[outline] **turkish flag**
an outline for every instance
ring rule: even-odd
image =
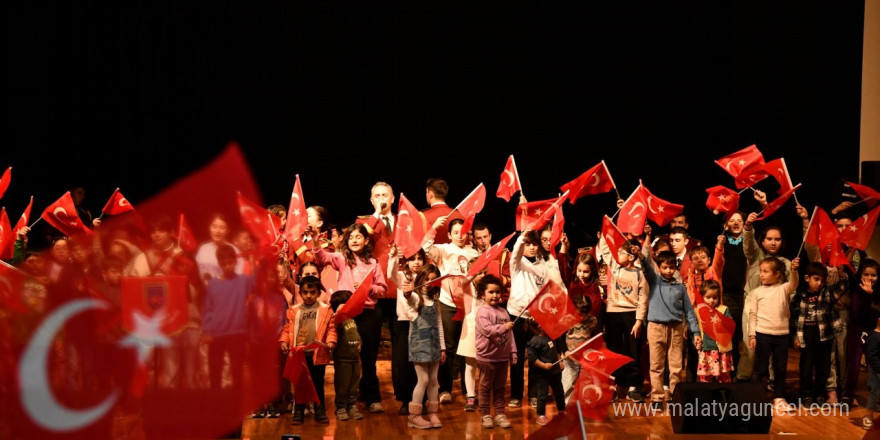
[[[361,314],[363,310],[365,302],[372,288],[373,276],[373,272],[377,269],[374,267],[361,282],[355,290],[347,302],[338,308],[335,317],[335,324],[338,325]]]
[[[509,235],[491,247],[481,254],[467,272],[466,277],[473,278],[486,268],[490,263],[498,258],[498,256],[502,254],[506,248],[507,244],[516,233],[514,232]]]
[[[121,303],[123,316],[122,323],[123,327],[129,331],[137,329],[138,320],[156,320],[160,330],[166,334],[171,334],[181,329],[188,323],[187,277],[180,275],[165,275],[163,276],[133,277],[125,276],[121,277]]]
[[[403,254],[405,258],[409,258],[420,250],[422,241],[429,226],[426,218],[422,212],[418,211],[406,197],[401,193],[398,206],[398,211],[394,234],[394,242]]]
[[[760,220],[764,219],[768,217],[774,213],[786,203],[786,202],[802,184],[799,184],[793,188],[775,199],[764,207],[762,216],[755,220]]]
[[[8,260],[12,258],[14,249],[15,236],[5,209],[4,207],[0,209],[0,260]]]
[[[741,189],[750,187],[771,175],[780,184],[779,194],[785,193],[793,187],[787,167],[784,158],[780,158],[764,163],[754,165],[744,170],[735,179],[737,187]]]
[[[666,201],[655,196],[640,182],[640,189],[643,193],[647,209],[647,215],[649,219],[661,226],[665,226],[675,217],[679,215],[683,212],[683,205],[676,204]]]
[[[737,211],[739,204],[739,194],[735,191],[722,186],[715,186],[706,190],[708,196],[706,204],[707,208],[713,211],[713,213],[726,213],[725,218],[728,219]]]
[[[299,176],[297,173],[295,184],[292,191],[290,203],[288,208],[284,234],[288,241],[292,242],[301,237],[307,228],[308,224],[307,209],[304,200]]]
[[[851,271],[855,272],[855,270],[847,257],[846,252],[844,252],[840,239],[838,236],[831,245],[829,258],[827,264],[834,267],[847,266]]]
[[[114,215],[126,213],[134,210],[133,206],[129,202],[120,192],[119,188],[116,188],[108,201],[102,210],[102,213],[108,215]]]
[[[622,233],[607,215],[603,216],[602,235],[606,242],[615,261],[620,264],[618,253],[621,246],[625,245],[627,241],[626,237]]]
[[[77,215],[75,206],[69,191],[60,198],[45,209],[40,217],[65,235],[72,236],[81,233],[92,234],[93,232],[85,226]]]
[[[577,408],[577,401],[571,400],[564,411],[559,412],[545,425],[541,426],[534,432],[528,435],[528,440],[556,440],[562,438],[569,439],[576,438],[581,438],[581,417],[578,413]]]
[[[561,196],[553,201],[548,208],[541,213],[536,219],[526,226],[526,230],[540,230],[558,211],[567,198],[568,191]]]
[[[606,347],[602,332],[582,344],[570,353],[573,358],[578,361],[582,368],[591,368],[602,372],[606,374],[611,374],[621,367],[633,361],[631,357],[616,353]]]
[[[869,243],[880,214],[880,206],[874,208],[866,214],[856,219],[840,233],[840,241],[850,247],[862,250],[866,249]]]
[[[461,213],[465,220],[460,231],[460,236],[461,238],[465,237],[472,227],[476,214],[480,212],[484,207],[486,196],[486,191],[484,185],[481,183],[454,209]]]
[[[9,167],[3,174],[0,178],[0,198],[2,198],[8,188],[11,181],[11,167]]]
[[[750,146],[715,161],[715,163],[722,167],[729,174],[735,178],[739,176],[742,171],[755,165],[759,165],[764,163],[764,157],[754,144]]]
[[[261,247],[270,246],[274,244],[277,238],[275,225],[271,220],[271,214],[265,209],[258,204],[246,198],[242,194],[238,193],[237,200],[242,223],[255,238]]]
[[[321,344],[314,342],[307,346],[296,346],[292,347],[286,361],[283,376],[292,383],[295,394],[296,404],[302,404],[312,402],[318,403],[319,399],[307,365],[305,349],[317,349],[321,347]]]
[[[519,231],[525,230],[528,226],[532,224],[548,210],[557,199],[547,199],[518,205],[516,213],[516,230]]]
[[[556,254],[556,246],[560,241],[562,235],[564,231],[564,225],[565,221],[562,207],[560,205],[555,214],[554,214],[550,240],[550,252],[555,258]]]
[[[581,321],[580,315],[572,301],[563,288],[549,279],[527,307],[530,314],[538,323],[550,339],[554,340],[560,337],[573,326]]]
[[[611,191],[616,187],[603,159],[603,161],[589,169],[578,177],[562,186],[560,190],[569,192],[569,202],[573,205],[578,198],[588,195],[599,194]]]
[[[23,302],[22,297],[22,293],[25,282],[29,276],[26,273],[0,260],[0,305],[7,309],[17,313],[27,313],[28,311]]]
[[[641,190],[641,184],[637,188],[624,203],[620,209],[619,215],[617,221],[617,226],[620,231],[640,235],[644,230],[644,226],[647,219],[647,215],[646,200],[644,194]]]
[[[614,377],[601,371],[588,367],[583,367],[580,372],[574,386],[569,405],[577,405],[576,401],[580,403],[583,416],[596,421],[604,422],[616,393],[616,385]]]
[[[816,205],[812,214],[808,229],[803,240],[807,243],[816,246],[820,251],[822,262],[826,264],[830,261],[832,250],[836,242],[839,247],[839,232],[836,226],[825,211]]]
[[[33,203],[33,196],[31,196],[29,203],[22,214],[18,221],[13,229],[14,235],[17,235],[19,230],[25,226],[29,225],[30,214],[32,209]]]
[[[869,207],[872,207],[877,204],[880,199],[880,192],[879,192],[868,186],[862,185],[847,181],[846,183],[853,189],[860,198],[862,198]]]
[[[715,308],[708,305],[704,299],[700,292],[695,292],[695,311],[697,315],[701,331],[717,342],[721,351],[730,351],[732,348],[732,340],[736,325],[733,319],[724,315]]]
[[[178,246],[186,252],[194,252],[198,245],[191,228],[190,228],[185,219],[184,214],[180,213],[179,226],[177,236],[178,242]]]
[[[499,186],[496,192],[496,196],[508,202],[513,194],[518,191],[521,191],[521,183],[518,174],[513,155],[510,155],[502,173],[501,174]]]

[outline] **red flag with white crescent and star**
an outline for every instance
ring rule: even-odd
[[[569,191],[569,203],[574,204],[576,200],[584,196],[608,192],[614,189],[614,183],[603,159],[603,161],[589,169],[578,177],[560,187],[561,192]]]
[[[480,255],[467,272],[466,277],[474,277],[486,268],[492,261],[496,260],[501,253],[503,253],[506,248],[507,244],[515,234],[514,232],[492,246]]]
[[[583,368],[592,368],[607,374],[611,374],[621,367],[633,361],[631,357],[616,353],[608,349],[604,341],[603,333],[600,333],[571,351],[570,356],[577,360]]]
[[[102,210],[102,213],[108,215],[115,215],[122,214],[127,212],[134,211],[134,207],[129,202],[122,194],[118,188],[116,188],[108,201]]]
[[[829,263],[835,242],[839,247],[839,232],[836,226],[827,213],[821,207],[815,206],[810,220],[808,229],[804,237],[804,241],[809,244],[816,246],[820,252],[822,262],[827,265]]]
[[[84,225],[78,215],[72,198],[69,191],[60,198],[46,208],[40,217],[65,235],[70,236],[76,235],[81,233],[92,234],[93,232]]]
[[[125,329],[130,331],[136,329],[138,316],[144,319],[157,319],[160,330],[166,334],[172,334],[183,328],[189,320],[188,307],[187,277],[180,275],[163,275],[159,276],[138,277],[124,276],[120,278],[121,304],[123,315],[122,324]]]
[[[277,240],[275,224],[271,220],[270,213],[260,205],[247,198],[240,193],[237,193],[237,201],[242,223],[255,238],[260,246],[271,246]]]
[[[877,206],[867,213],[857,218],[840,233],[840,241],[850,247],[862,250],[866,249],[869,243],[875,227],[880,216],[880,206]]]
[[[532,224],[548,210],[557,199],[540,200],[518,205],[515,216],[516,226],[516,230],[519,231],[525,230],[528,226]]]
[[[569,405],[574,406],[579,401],[581,406],[581,411],[584,417],[601,422],[605,421],[609,409],[616,394],[616,385],[615,378],[611,375],[590,367],[583,367],[580,372],[577,380],[574,385]]]
[[[851,187],[862,200],[870,207],[875,206],[880,200],[880,192],[879,192],[868,186],[846,181],[848,182],[844,182]]]
[[[740,197],[739,194],[735,191],[722,186],[714,186],[714,187],[706,189],[708,195],[706,203],[707,208],[713,211],[713,213],[724,213],[727,220],[738,210]]]
[[[496,192],[496,196],[508,202],[514,193],[521,190],[521,184],[516,167],[513,155],[510,155],[501,174],[499,186]]]
[[[405,258],[409,258],[420,250],[422,241],[429,226],[425,215],[417,210],[402,192],[399,201],[398,211],[394,234],[394,242],[403,254]]]
[[[644,194],[641,190],[641,183],[633,193],[629,196],[621,207],[616,224],[620,231],[637,235],[642,234],[647,217],[646,200]]]
[[[484,207],[486,196],[486,191],[484,186],[481,182],[465,199],[463,199],[455,209],[457,211],[463,216],[465,220],[460,231],[460,237],[465,237],[470,230],[474,222],[476,214],[480,212]]]
[[[603,218],[603,221],[601,233],[615,261],[619,264],[622,264],[619,260],[619,249],[627,242],[626,238],[609,217],[606,214]]]
[[[31,196],[29,203],[23,212],[21,216],[13,229],[13,232],[17,237],[18,231],[24,227],[29,225],[30,214],[32,209],[33,203],[33,196]]]
[[[582,320],[580,315],[572,301],[563,288],[549,279],[527,307],[529,313],[541,327],[551,340],[555,340],[564,334],[573,326]]]
[[[526,226],[526,230],[540,230],[559,210],[566,200],[569,194],[566,190],[559,198],[555,199],[543,213]]]
[[[648,218],[661,226],[665,226],[675,217],[679,215],[683,212],[683,205],[675,204],[659,198],[652,194],[640,181],[640,189],[643,193],[646,205]]]
[[[308,220],[307,209],[305,204],[299,175],[297,173],[294,187],[291,194],[291,198],[287,213],[287,219],[285,225],[284,235],[289,242],[294,242],[302,237],[308,226]]]
[[[736,178],[746,169],[753,166],[763,164],[764,160],[763,156],[755,144],[716,160],[715,163],[724,169],[727,173]]]
[[[764,207],[762,215],[755,220],[762,220],[768,217],[774,213],[786,203],[786,202],[802,184],[798,184],[790,190],[770,202]]]
[[[2,198],[8,188],[11,181],[11,168],[13,167],[8,167],[7,169],[0,178],[0,198]]]
[[[701,331],[707,335],[716,342],[723,353],[731,350],[733,346],[732,341],[736,325],[733,319],[724,315],[715,308],[706,303],[701,293],[698,290],[694,295],[695,300],[694,305]]]

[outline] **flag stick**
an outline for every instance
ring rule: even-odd
[[[522,185],[520,177],[518,173],[518,170],[513,155],[511,155],[511,161],[513,165],[515,176],[516,174],[516,179],[519,184],[521,197],[525,197],[522,189]]]
[[[869,197],[864,199],[863,199],[857,202],[853,203],[852,204],[850,207],[855,206],[859,204],[863,203],[869,200],[873,200],[875,198],[871,197]]]
[[[38,217],[38,219],[33,223],[29,226],[29,228],[33,228],[35,224],[36,225],[42,218],[43,217]]]
[[[578,400],[576,403],[577,410],[579,422],[581,430],[582,438],[583,440],[587,440],[587,439],[583,417],[581,406],[581,402]]]
[[[622,209],[618,209],[610,218],[611,220],[615,220],[613,219],[618,215],[621,210]]]
[[[753,189],[751,190],[755,191],[754,188],[750,187],[747,187],[745,188],[740,191],[738,191],[738,194],[742,194],[744,192],[749,189]]]
[[[573,350],[569,351],[569,353],[558,360],[551,365],[555,365],[561,361],[571,356],[579,351],[587,345],[605,333],[604,332],[596,335],[581,344]]]
[[[805,242],[808,235],[814,219],[817,212],[818,206],[815,206],[808,225],[806,234],[804,234],[798,253],[797,252],[796,257],[799,256],[805,245]]]
[[[612,183],[612,185],[619,200],[622,198],[610,173],[610,171],[604,161],[603,159],[601,162],[608,176]]]

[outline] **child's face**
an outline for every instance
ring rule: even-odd
[[[852,220],[848,218],[841,218],[836,221],[836,225],[838,229],[838,230],[841,234],[846,228],[852,224]]]
[[[253,239],[249,233],[243,231],[238,234],[234,237],[233,243],[239,250],[244,252],[253,250],[255,248]]]
[[[88,246],[78,244],[71,247],[71,255],[74,261],[78,263],[83,264],[88,262],[91,256],[91,248]]]
[[[305,286],[302,286],[299,292],[305,306],[310,306],[314,305],[317,301],[320,294],[319,290],[316,286],[309,285]]]
[[[703,294],[706,303],[713,308],[716,308],[719,303],[719,297],[718,290],[714,289],[710,289]]]
[[[618,251],[618,259],[620,262],[621,266],[626,267],[631,267],[635,260],[635,257],[628,252],[623,246],[629,246],[625,243]]]
[[[237,263],[236,258],[232,257],[233,258],[227,257],[222,258],[218,259],[218,263],[225,277],[231,277],[235,275],[235,268]]]
[[[774,266],[768,263],[761,263],[760,268],[759,277],[762,284],[767,285],[773,285],[778,283],[781,274],[775,270]]]
[[[226,222],[218,218],[215,218],[210,225],[210,237],[212,241],[217,242],[221,242],[225,240],[228,234],[228,226]]]
[[[307,210],[307,219],[308,225],[314,229],[314,230],[319,231],[323,225],[323,220],[319,216],[317,211],[313,208],[309,207]]]
[[[485,291],[483,296],[484,300],[488,305],[493,306],[498,306],[502,301],[502,289],[500,285],[496,284],[488,284]]]
[[[673,279],[677,270],[675,264],[670,264],[666,262],[662,262],[659,266],[659,271],[661,276],[666,279],[669,280]]]
[[[460,248],[464,247],[467,241],[467,235],[464,237],[460,237],[460,233],[463,225],[461,224],[457,224],[448,230],[448,235],[451,243]]]
[[[357,254],[363,250],[366,242],[366,238],[364,236],[361,232],[357,230],[353,230],[349,236],[348,243],[348,247],[352,252]]]
[[[431,287],[429,283],[438,278],[438,275],[434,273],[428,273],[425,278],[423,282],[424,285],[422,286],[421,291],[422,294],[426,294],[430,291]]]
[[[172,236],[171,231],[159,229],[154,229],[150,234],[150,236],[153,246],[158,249],[164,249],[172,244]]]
[[[301,278],[303,278],[309,276],[313,276],[319,278],[320,278],[320,273],[318,270],[318,268],[312,265],[309,265],[302,268]]]
[[[672,250],[676,255],[680,255],[685,249],[688,242],[688,239],[682,234],[670,234],[669,238]]]
[[[694,269],[700,272],[704,272],[708,269],[710,262],[709,256],[704,252],[695,252],[690,258]]]
[[[731,218],[726,222],[727,230],[733,237],[737,237],[741,235],[743,231],[744,223],[741,214],[736,213],[731,216]]]
[[[118,268],[114,267],[110,267],[102,272],[105,282],[110,285],[116,286],[120,285],[120,279],[122,275],[122,270]]]
[[[412,273],[418,273],[424,265],[424,261],[421,256],[417,254],[407,261],[407,266]]]
[[[767,253],[771,255],[776,255],[780,250],[782,242],[782,239],[780,231],[776,229],[772,229],[767,232],[765,237],[762,242],[762,246]]]
[[[654,256],[656,257],[660,252],[667,251],[671,251],[671,247],[664,244],[657,247],[658,248],[654,250]]]
[[[540,237],[541,241],[541,245],[544,249],[544,250],[550,252],[552,231],[545,231],[547,230],[543,231],[542,232]]]
[[[862,273],[861,280],[863,283],[867,283],[873,286],[877,283],[878,275],[876,268],[872,267],[866,267]]]
[[[805,275],[804,279],[807,283],[809,292],[815,292],[820,291],[824,284],[825,284],[825,280],[822,276],[818,275]]]
[[[538,245],[534,243],[530,243],[526,242],[528,243],[524,243],[523,252],[524,257],[532,258],[536,257],[538,250]]]
[[[576,276],[580,281],[585,282],[591,277],[592,271],[590,265],[586,263],[578,263],[576,270]]]

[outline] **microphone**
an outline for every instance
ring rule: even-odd
[[[387,205],[387,203],[383,202],[381,204],[380,202],[380,207],[382,210],[386,209]]]

